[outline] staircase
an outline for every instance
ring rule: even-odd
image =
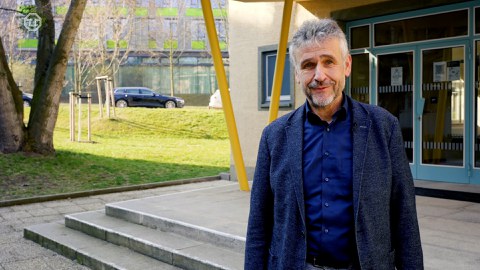
[[[246,226],[250,193],[237,190],[239,184],[223,186],[122,202],[107,204],[104,210],[66,215],[64,220],[56,222],[31,226],[24,229],[24,237],[92,269],[193,269],[197,270],[208,269],[243,269]]]

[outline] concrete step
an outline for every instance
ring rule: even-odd
[[[144,202],[147,200],[140,200],[136,201],[130,201],[114,204],[106,204],[105,211],[107,215],[113,217],[150,228],[185,236],[190,239],[210,244],[244,254],[246,238],[229,232],[219,230],[219,228],[212,229],[213,226],[206,227],[211,224],[203,224],[203,226],[195,225],[201,223],[200,220],[207,219],[215,219],[215,216],[205,216],[196,219],[194,224],[183,221],[181,217],[171,218],[150,213],[148,211],[139,209],[151,209],[152,207]],[[215,224],[222,223],[216,220]],[[188,222],[194,222],[192,219]]]
[[[44,247],[52,250],[58,253],[92,269],[102,269],[106,270],[115,269],[144,270],[148,269],[171,270],[182,269],[171,265],[137,253],[127,248],[115,245],[95,238],[75,230],[66,227],[62,221],[54,223],[49,223],[31,226],[24,229],[24,237],[38,243]]]
[[[36,225],[24,229],[25,237],[94,269],[193,269],[197,270],[212,269],[243,269],[244,252],[249,200],[249,193],[239,191],[236,183],[229,183],[220,187],[212,187],[172,193],[156,196],[107,204],[104,210],[67,215],[64,221],[50,224]]]
[[[155,228],[148,227],[106,215],[103,211],[95,211],[69,215],[65,216],[65,223],[67,227],[77,230],[102,240],[121,246],[123,246],[142,254],[185,269],[243,269],[243,250],[237,251],[238,245],[231,245],[233,249],[222,241],[235,242],[232,240],[228,240],[225,235],[218,237],[214,236],[215,232],[210,231],[206,234],[202,233],[202,228],[187,224],[182,224],[184,228],[176,229],[176,221],[165,222],[161,217],[150,217],[150,219],[143,218],[150,221],[146,224],[164,224]],[[201,239],[205,239],[205,235],[212,235],[214,241],[201,241]],[[197,232],[187,234],[188,228],[193,228]],[[128,216],[135,216],[136,212],[128,212]],[[220,246],[215,241],[215,239],[219,240]],[[197,237],[191,237],[192,234]]]

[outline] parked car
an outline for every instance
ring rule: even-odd
[[[118,107],[152,107],[175,108],[182,108],[185,102],[183,98],[169,96],[165,95],[159,94],[150,89],[146,87],[119,87],[114,89],[114,93],[115,105]]]
[[[28,93],[22,92],[22,96],[24,105],[24,107],[30,107],[31,105],[32,100],[33,96],[32,94]]]

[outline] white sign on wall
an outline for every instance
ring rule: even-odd
[[[392,67],[391,70],[391,85],[394,86],[402,85],[403,83],[403,67]]]

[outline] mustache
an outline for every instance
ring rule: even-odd
[[[334,81],[325,81],[321,82],[315,79],[312,82],[307,85],[310,88],[324,87],[333,86],[336,84]]]

